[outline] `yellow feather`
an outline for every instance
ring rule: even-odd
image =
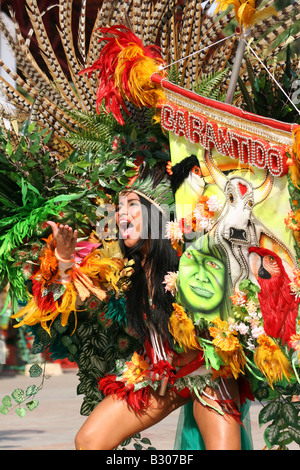
[[[198,342],[196,337],[195,330],[192,320],[188,317],[183,308],[180,305],[173,303],[174,310],[169,320],[169,330],[172,335],[174,339],[179,345],[182,349],[183,347],[186,352],[189,349],[200,349],[200,346]]]
[[[48,328],[47,322],[52,321],[56,318],[59,313],[57,310],[53,312],[54,311],[41,311],[37,305],[34,298],[32,298],[25,307],[15,314],[10,317],[16,319],[22,317],[24,318],[13,327],[18,328],[24,325],[31,326],[36,325],[34,324],[40,323],[43,328],[50,334],[50,325]]]
[[[64,327],[67,323],[69,315],[73,312],[76,311],[76,307],[77,293],[71,283],[68,283],[60,304],[56,303],[57,310],[62,314],[62,319],[61,323]]]

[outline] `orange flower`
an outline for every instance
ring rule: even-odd
[[[273,383],[280,381],[285,377],[289,381],[291,374],[291,366],[286,356],[282,352],[280,348],[273,339],[264,334],[257,339],[258,345],[255,351],[254,356],[254,360],[258,368],[265,376],[271,388],[273,388]]]
[[[216,351],[223,361],[225,366],[229,366],[234,377],[237,378],[240,373],[245,373],[243,372],[246,362],[246,358],[243,351],[241,344],[236,336],[238,332],[230,330],[227,322],[220,320],[217,316],[213,322],[216,326],[210,327],[209,329],[210,335],[214,338],[212,342],[213,342]]]
[[[214,216],[214,212],[209,210],[209,206],[208,206],[207,202],[209,199],[209,197],[204,195],[203,195],[199,198],[197,206],[198,204],[202,204],[203,208],[202,211],[202,215],[205,217],[209,218]]]
[[[298,359],[300,362],[300,335],[298,334],[294,334],[293,336],[292,334],[288,343],[290,347],[296,351],[298,351]]]
[[[130,384],[138,383],[144,380],[145,376],[146,377],[149,366],[148,361],[144,360],[144,356],[139,355],[136,351],[133,355],[132,357],[132,361],[128,362],[126,362],[127,368],[122,377]]]
[[[299,210],[295,213],[292,211],[289,212],[287,217],[284,220],[284,221],[288,228],[295,231],[299,231],[300,229]]]
[[[233,295],[229,297],[231,300],[233,305],[245,305],[247,301],[247,296],[244,294],[238,291],[235,291],[234,295]]]

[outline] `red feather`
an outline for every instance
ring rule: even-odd
[[[263,325],[266,334],[274,338],[281,338],[283,345],[288,341],[291,335],[296,333],[296,323],[299,301],[291,292],[290,287],[290,280],[284,268],[282,261],[278,255],[271,251],[263,248],[253,247],[248,251],[258,253],[262,257],[267,256],[271,256],[275,259],[280,270],[279,275],[274,275],[269,279],[264,279],[258,276],[258,282],[261,289],[258,297],[263,318]]]
[[[42,296],[42,287],[41,283],[33,279],[32,282],[32,290],[33,296],[36,300],[38,307],[42,312],[52,312],[56,311],[56,308],[52,292],[49,292],[46,296]]]
[[[123,382],[116,379],[116,375],[106,375],[106,376],[98,380],[98,386],[99,390],[103,392],[105,396],[109,395],[113,395],[119,399],[125,400],[135,413],[140,414],[149,407],[150,403],[150,390],[149,386],[144,387],[134,392],[134,385],[128,386]]]
[[[232,417],[240,424],[242,425],[241,416],[241,414],[234,402],[233,400],[227,400],[221,399],[223,400],[215,400],[219,405],[224,413],[231,416]]]
[[[142,41],[129,29],[122,25],[112,26],[98,29],[103,35],[98,42],[105,41],[106,45],[102,49],[99,58],[89,67],[79,72],[79,75],[85,73],[90,77],[93,72],[98,72],[98,77],[99,83],[96,98],[96,109],[99,114],[101,108],[105,112],[111,112],[120,124],[124,124],[124,120],[121,112],[121,108],[129,114],[129,112],[124,102],[124,98],[136,104],[136,97],[133,97],[131,87],[135,85],[131,74],[138,63],[146,58],[154,59],[152,66],[159,68],[159,65],[163,63],[158,47],[152,45],[144,47]],[[141,89],[141,93],[154,92],[156,85],[152,85],[149,89]],[[115,74],[119,65],[120,67],[117,75]],[[123,55],[127,50],[128,54]]]

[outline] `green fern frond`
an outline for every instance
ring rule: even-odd
[[[132,120],[126,119],[125,117],[125,124],[122,126],[116,121],[112,114],[108,114],[103,112],[97,113],[96,112],[88,113],[79,110],[75,110],[68,113],[70,117],[78,123],[78,129],[74,132],[69,132],[67,139],[68,142],[76,148],[85,152],[89,150],[95,153],[97,153],[104,149],[110,150],[111,141],[114,134],[125,134],[130,135],[133,127]]]
[[[170,68],[167,79],[171,82],[177,85],[179,85],[181,84],[182,76],[177,66],[177,64],[173,64]]]
[[[83,151],[85,153],[89,150],[96,154],[102,151],[102,150],[107,144],[106,139],[101,140],[100,141],[96,134],[86,132],[82,133],[73,133],[68,135],[68,141],[73,147]]]
[[[202,75],[199,79],[199,81],[193,88],[196,93],[201,95],[207,97],[220,101],[224,101],[225,97],[225,93],[219,88],[223,80],[228,73],[227,67],[226,69]]]

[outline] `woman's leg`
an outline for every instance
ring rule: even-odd
[[[204,405],[195,397],[193,407],[194,415],[205,445],[206,450],[241,450],[241,437],[240,430],[241,426],[234,417],[230,416],[228,413],[223,415],[220,414],[209,406],[210,403],[212,406],[221,410],[221,408],[215,400],[221,400],[222,398],[220,392],[214,389],[207,387],[204,391],[215,399],[211,399],[204,395],[200,396],[208,405]],[[237,384],[233,381],[230,382],[227,387],[232,397],[238,397],[239,395]],[[236,400],[236,405],[239,406],[239,399]]]
[[[173,392],[167,392],[165,396],[161,397],[154,392],[151,395],[150,406],[146,411],[139,415],[133,412],[128,406],[125,400],[118,400],[111,396],[106,397],[92,412],[78,432],[75,439],[75,445],[77,450],[111,450],[115,448],[125,439],[155,424],[164,418],[170,413],[188,401]]]

